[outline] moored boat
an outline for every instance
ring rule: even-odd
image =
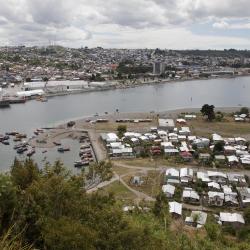
[[[70,151],[70,148],[68,147],[59,147],[57,151],[63,153],[67,151]]]

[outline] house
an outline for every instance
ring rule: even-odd
[[[239,145],[245,145],[247,141],[245,138],[240,137],[236,137],[235,140],[236,144]]]
[[[183,117],[187,120],[197,119],[195,118],[198,116],[195,115],[186,115]]]
[[[175,191],[175,186],[168,184],[162,186],[162,191],[166,194],[167,198],[173,198]]]
[[[195,136],[188,136],[187,141],[188,139],[188,142],[192,143],[193,141],[197,139],[197,137]]]
[[[165,178],[167,183],[175,184],[179,184],[179,170],[172,168],[168,169],[167,169],[165,173]]]
[[[250,205],[250,188],[246,187],[237,187],[237,189],[239,196],[241,204],[244,207],[246,207]]]
[[[209,190],[213,191],[217,191],[221,189],[220,184],[215,182],[209,182],[208,185]]]
[[[215,160],[216,161],[221,163],[225,163],[226,159],[227,158],[223,155],[216,155],[214,156]]]
[[[169,141],[176,143],[180,140],[178,140],[178,135],[175,133],[169,133],[168,137]]]
[[[189,127],[181,127],[180,131],[179,129],[179,134],[182,135],[189,136],[191,132]]]
[[[183,194],[182,197],[184,202],[192,204],[199,204],[200,202],[200,198],[197,192],[191,188],[186,188],[183,190]]]
[[[200,153],[199,156],[199,160],[203,162],[208,162],[211,156],[209,153]]]
[[[209,171],[207,171],[207,172],[209,179],[215,182],[220,183],[226,183],[227,179],[227,175],[221,172]]]
[[[214,143],[221,142],[225,141],[224,140],[220,135],[216,134],[212,134],[212,139]]]
[[[185,162],[189,162],[192,161],[193,157],[191,153],[189,152],[184,151],[186,152],[182,152],[181,151],[180,156]]]
[[[167,132],[162,130],[158,130],[157,133],[160,138],[166,140],[166,139],[168,135],[168,133]]]
[[[245,155],[241,157],[240,160],[241,164],[244,165],[248,165],[249,167],[250,163],[250,156],[249,155]]]
[[[205,225],[207,218],[207,213],[199,211],[192,211],[190,216],[188,217],[186,217],[185,222],[187,225],[199,228],[203,227]]]
[[[178,155],[179,154],[179,150],[175,148],[171,149],[164,149],[164,152],[165,156],[169,156]]]
[[[169,142],[163,141],[165,142],[161,142],[161,146],[165,149],[173,149],[176,147],[171,143],[173,142]]]
[[[176,118],[176,123],[180,124],[181,125],[185,125],[187,123],[185,119],[181,118],[177,119]]]
[[[189,168],[181,168],[180,171],[180,180],[182,184],[188,184],[188,183],[193,181],[193,177],[194,173],[193,169]]]
[[[198,170],[197,175],[197,179],[198,179],[205,183],[211,182],[211,180],[208,175],[207,172],[199,172]]]
[[[227,145],[225,146],[224,147],[224,154],[228,156],[235,155],[236,154],[236,150],[233,146]]]
[[[169,202],[169,211],[171,215],[175,218],[181,217],[182,215],[182,204],[174,201],[173,202]]]
[[[173,119],[164,119],[160,118],[159,120],[158,118],[159,129],[167,131],[173,131],[174,127],[175,129],[175,124]]]
[[[118,136],[114,133],[108,133],[106,134],[102,134],[102,139],[108,143],[116,142],[120,141],[119,140]]]
[[[217,192],[209,191],[208,194],[208,204],[211,206],[223,206],[224,200],[224,193],[222,192]]]
[[[232,191],[232,188],[226,185],[224,186],[222,186],[223,191],[225,195],[225,204],[229,206],[236,206],[238,205],[237,194],[237,193]]]
[[[220,221],[222,225],[230,225],[235,227],[239,227],[245,224],[245,221],[242,215],[238,213],[229,213],[221,212],[219,217],[219,221]]]
[[[228,173],[227,175],[229,183],[233,184],[239,187],[246,186],[248,185],[244,175],[243,174],[235,173]]]
[[[131,180],[131,184],[138,186],[142,185],[143,183],[142,177],[140,176],[133,176]]]
[[[235,166],[239,164],[239,159],[234,155],[229,155],[231,156],[227,156],[227,160],[229,165],[231,166]]]
[[[210,143],[210,140],[206,138],[198,138],[194,140],[192,144],[194,146],[195,146],[200,149],[208,147]]]

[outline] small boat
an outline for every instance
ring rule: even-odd
[[[27,136],[28,135],[19,133],[15,135],[17,139],[18,138],[27,138]]]
[[[48,152],[46,151],[48,150],[43,150],[42,152],[43,154]]]
[[[19,138],[17,137],[12,140],[15,142],[20,142],[22,139],[23,138]]]
[[[28,150],[27,155],[29,157],[31,157],[34,153],[35,155],[35,150],[36,149],[32,148]]]
[[[28,144],[29,143],[25,142],[23,143],[22,143],[15,145],[13,149],[16,150],[20,148],[26,147]]]
[[[10,145],[10,142],[6,140],[4,140],[3,139],[2,144],[6,145]]]
[[[24,152],[28,150],[28,148],[27,147],[23,147],[18,149],[17,150],[18,155],[19,154],[23,154]]]
[[[88,144],[84,144],[86,145],[82,145],[81,144],[80,149],[90,149],[90,145]]]
[[[16,131],[10,131],[12,132],[8,132],[5,134],[11,136],[15,136],[19,133]]]
[[[87,160],[83,160],[81,161],[76,161],[74,164],[75,167],[79,167],[88,166],[89,165],[89,161]]]
[[[57,146],[61,146],[61,143],[59,142],[53,142],[53,144]]]
[[[15,98],[10,98],[9,100],[10,104],[14,104],[25,103],[26,101],[26,99],[21,97],[13,97]]]
[[[0,108],[6,108],[10,107],[10,101],[8,99],[4,100],[6,99],[1,99],[0,102]]]
[[[70,148],[68,147],[59,147],[57,150],[58,152],[63,153],[67,151],[70,151]]]

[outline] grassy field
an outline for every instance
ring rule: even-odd
[[[193,134],[201,136],[205,136],[207,137],[211,136],[212,133],[217,133],[223,136],[231,137],[236,136],[246,136],[249,140],[250,138],[250,123],[246,122],[235,122],[232,117],[227,117],[221,122],[215,122],[217,121],[212,122],[208,122],[203,119],[203,118],[199,117],[195,120],[189,121],[187,125],[189,126]]]
[[[147,174],[143,175],[142,179],[144,180],[143,184],[139,186],[131,184],[130,181],[130,180],[132,176],[130,175],[127,176],[123,178],[126,182],[129,185],[134,189],[141,192],[153,197],[156,197],[159,193],[161,189],[162,175],[157,171],[158,172],[152,171],[148,171]]]
[[[132,201],[137,197],[134,194],[123,185],[118,182],[120,181],[116,181],[102,189],[101,189],[97,192],[105,193],[103,194],[113,193],[116,199],[124,201]]]

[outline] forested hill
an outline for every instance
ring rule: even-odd
[[[154,205],[140,204],[142,208],[146,206],[151,210],[136,209],[131,213],[123,213],[121,201],[116,201],[112,194],[95,193],[90,195],[83,191],[84,175],[74,176],[69,174],[59,161],[52,166],[47,165],[41,171],[30,159],[23,163],[15,160],[15,162],[9,174],[0,174],[0,230],[1,236],[0,249],[9,250],[32,249],[51,250],[77,250],[83,249],[90,250],[94,249],[105,250],[137,250],[190,249],[207,249],[215,250],[224,249],[241,250],[250,249],[249,225],[242,231],[234,232],[234,236],[222,230],[220,226],[212,222],[208,223],[204,229],[198,230],[185,231],[181,225],[177,226],[170,217],[168,211],[168,200],[160,193]],[[249,224],[249,216],[245,219]]]

